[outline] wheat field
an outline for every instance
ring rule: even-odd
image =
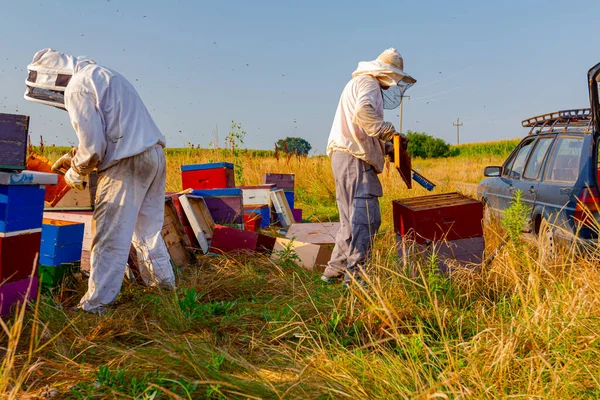
[[[276,263],[264,256],[199,257],[197,263],[181,269],[176,293],[146,288],[126,282],[116,303],[106,316],[83,315],[70,310],[84,292],[86,283],[74,278],[64,283],[60,290],[40,297],[37,303],[21,307],[15,315],[2,321],[1,345],[3,358],[0,368],[0,397],[5,398],[63,398],[80,399],[119,398],[142,399],[280,399],[379,398],[392,399],[599,398],[600,392],[600,275],[596,251],[567,248],[549,258],[542,256],[535,242],[512,241],[500,222],[485,224],[486,251],[496,255],[491,262],[476,268],[458,268],[450,277],[438,274],[431,260],[413,256],[401,261],[396,254],[391,207],[391,200],[428,194],[423,188],[406,189],[395,171],[387,169],[381,175],[385,195],[381,200],[383,223],[368,270],[370,285],[366,288],[321,284],[318,274],[296,267],[294,254],[287,253]],[[333,174],[327,157],[298,158],[219,155],[207,150],[188,149],[168,155],[167,191],[180,190],[180,165],[226,160],[242,166],[237,183],[258,184],[264,172],[296,173],[296,202],[310,221],[336,220]],[[414,160],[414,168],[437,184],[436,193],[457,191],[472,195],[486,165],[500,165],[503,155],[473,155],[448,159]],[[61,153],[46,149],[50,159]]]

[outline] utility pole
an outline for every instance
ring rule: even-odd
[[[454,127],[455,125],[457,129],[457,145],[460,144],[460,137],[459,133],[460,129],[460,126],[463,126],[463,123],[460,123],[460,121],[458,117],[456,123],[453,123]]]

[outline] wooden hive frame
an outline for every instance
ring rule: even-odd
[[[202,250],[205,254],[209,252],[210,242],[212,238],[215,224],[203,198],[199,196],[189,195],[183,195],[178,198],[185,214],[188,219],[200,246]]]

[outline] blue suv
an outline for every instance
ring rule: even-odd
[[[553,243],[555,239],[565,239],[572,242],[575,238],[597,242],[600,217],[600,208],[598,156],[600,145],[600,108],[598,104],[598,81],[600,77],[600,62],[588,72],[591,109],[566,110],[538,116],[527,119],[522,122],[523,127],[529,128],[529,132],[501,166],[490,166],[485,168],[484,173],[486,177],[478,186],[478,198],[482,200],[492,216],[500,216],[503,210],[509,207],[516,191],[520,191],[522,199],[528,210],[526,231],[539,235]]]

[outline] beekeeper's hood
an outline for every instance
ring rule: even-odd
[[[90,63],[95,63],[84,57],[76,57],[69,55],[48,48],[38,51],[34,56],[32,62],[28,66],[28,76],[26,82],[27,89],[24,96],[26,100],[32,101],[65,109],[64,102],[64,92],[71,78],[75,71]]]
[[[355,77],[361,75],[371,75],[378,79],[383,86],[391,87],[396,86],[401,82],[405,84],[413,84],[417,81],[412,77],[403,71],[404,66],[402,57],[395,48],[389,48],[379,55],[375,61],[360,62],[357,69],[353,72],[352,76]]]

